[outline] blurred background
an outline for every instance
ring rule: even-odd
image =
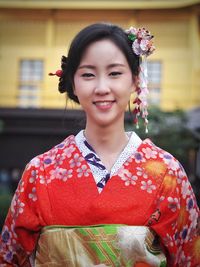
[[[0,229],[4,220],[14,192],[26,164],[36,155],[42,153],[61,141],[69,134],[76,134],[84,125],[84,115],[80,108],[67,99],[65,95],[59,94],[57,88],[58,79],[47,75],[60,68],[60,60],[62,55],[67,55],[69,44],[76,33],[82,28],[88,24],[101,21],[116,23],[125,29],[131,26],[148,28],[155,37],[154,42],[157,50],[150,58],[148,63],[149,85],[150,92],[149,97],[150,108],[149,123],[149,137],[159,146],[167,150],[177,157],[186,170],[186,171],[200,205],[200,0],[123,0],[87,0],[60,0],[56,1],[50,0],[0,0],[0,157]],[[131,115],[127,111],[126,118],[126,130],[134,130]],[[138,132],[142,137],[146,138],[143,127]]]

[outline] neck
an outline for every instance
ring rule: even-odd
[[[128,140],[128,138],[125,132],[123,123],[120,125],[113,125],[104,127],[94,126],[95,125],[90,126],[87,122],[85,132],[85,136],[90,145],[92,146],[97,153],[99,152],[103,152],[116,153],[120,150],[127,144]]]

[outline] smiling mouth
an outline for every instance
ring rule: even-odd
[[[115,101],[115,100],[111,101],[96,101],[95,103],[95,101],[92,103],[98,106],[103,106],[101,107],[106,106],[113,104]]]

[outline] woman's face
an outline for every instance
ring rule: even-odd
[[[87,125],[107,126],[119,122],[123,122],[124,118],[124,113],[131,94],[134,89],[134,81],[133,76],[125,56],[117,46],[112,41],[105,39],[93,43],[87,47],[77,70],[74,76],[74,94],[77,96],[82,107],[86,111]]]

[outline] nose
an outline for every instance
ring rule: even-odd
[[[109,93],[110,92],[110,88],[108,83],[105,78],[106,77],[102,77],[98,79],[95,87],[95,93],[100,95],[104,95]]]

